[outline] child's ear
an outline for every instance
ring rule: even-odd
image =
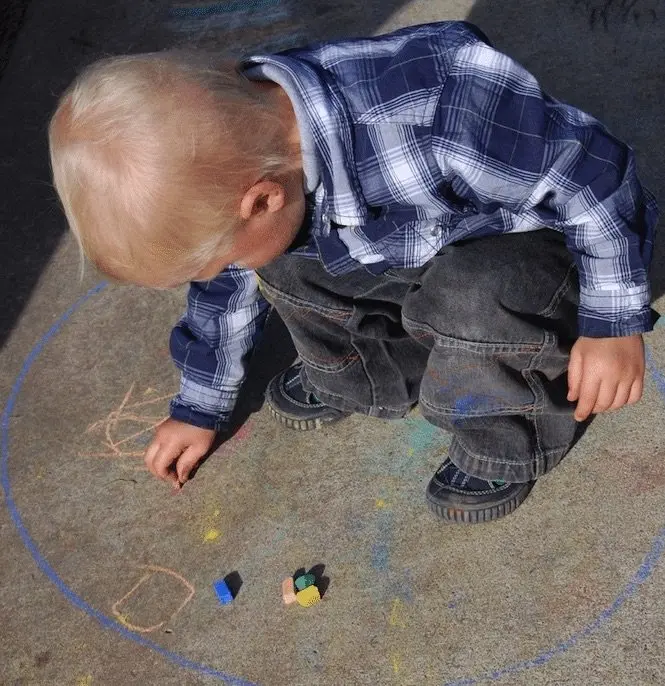
[[[285,190],[283,186],[277,182],[264,180],[256,183],[246,192],[241,201],[240,212],[242,219],[246,220],[269,213],[277,212],[283,208],[285,204]]]

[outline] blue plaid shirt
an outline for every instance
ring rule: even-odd
[[[319,185],[309,196],[308,241],[295,251],[321,261],[328,271],[338,275],[363,266],[373,272],[421,266],[445,245],[470,237],[552,228],[562,232],[578,266],[581,286],[579,334],[594,337],[625,336],[651,329],[649,270],[658,211],[652,195],[639,184],[632,149],[617,140],[594,118],[543,93],[534,77],[511,59],[493,49],[475,26],[462,22],[445,22],[407,28],[376,38],[333,42],[271,55],[254,56],[241,63],[244,70],[264,65],[288,81],[299,112],[306,112],[307,137],[314,150]],[[246,360],[262,329],[268,307],[258,291],[254,272],[231,266],[211,282],[191,284],[186,314],[173,331],[170,350],[183,375],[180,393],[172,403],[172,417],[200,426],[221,429],[229,418],[245,374]]]

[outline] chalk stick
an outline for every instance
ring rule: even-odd
[[[221,604],[225,605],[231,603],[233,600],[233,595],[225,580],[224,579],[220,579],[213,584],[215,592]]]
[[[284,604],[289,605],[296,602],[296,598],[292,576],[287,578],[282,581],[282,596]]]
[[[312,574],[306,574],[300,576],[295,579],[295,585],[298,590],[303,590],[308,587],[315,584],[315,576]]]
[[[296,594],[296,599],[299,604],[304,607],[308,607],[315,604],[321,600],[320,594],[318,589],[315,585],[311,585]]]

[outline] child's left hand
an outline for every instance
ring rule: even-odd
[[[645,367],[644,345],[641,334],[614,338],[596,338],[580,337],[572,348],[568,369],[568,401],[578,401],[574,416],[577,421],[584,421],[589,415],[619,408],[627,404],[633,404],[641,398],[643,387]]]

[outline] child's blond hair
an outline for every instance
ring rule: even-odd
[[[239,73],[234,64],[215,62],[213,57],[174,51],[104,59],[88,67],[64,93],[49,126],[49,142],[54,181],[70,226],[83,252],[100,270],[121,281],[167,286],[189,280],[213,259],[230,249],[234,231],[239,227],[238,210],[243,193],[259,179],[275,175],[288,164],[285,130],[278,113],[272,110],[264,94]]]

